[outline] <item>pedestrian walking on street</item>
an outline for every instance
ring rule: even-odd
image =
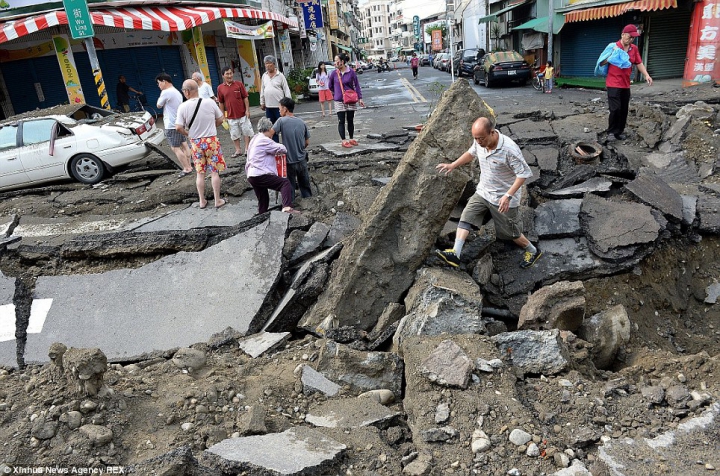
[[[262,117],[258,122],[257,127],[258,133],[251,139],[245,166],[246,176],[254,191],[258,200],[258,215],[267,212],[269,205],[269,190],[280,191],[282,199],[282,212],[293,213],[296,211],[292,207],[292,186],[288,179],[278,176],[275,155],[288,153],[286,147],[272,140],[274,134],[272,121],[266,117]]]
[[[266,116],[274,123],[280,117],[279,106],[279,101],[284,97],[291,97],[291,92],[285,76],[277,69],[277,59],[273,56],[267,55],[264,59],[264,63],[266,70],[262,77],[260,95],[260,108],[264,111]],[[276,143],[279,140],[277,134],[272,138]]]
[[[221,183],[220,172],[224,171],[226,167],[220,143],[217,137],[217,126],[224,122],[224,117],[217,104],[213,101],[198,97],[198,84],[191,79],[184,81],[182,91],[187,100],[179,106],[175,123],[177,131],[190,138],[194,166],[197,173],[196,184],[199,196],[199,208],[204,209],[207,205],[205,194],[205,177],[209,172],[214,196],[214,205],[217,210],[227,203],[220,195]]]
[[[554,70],[552,61],[547,61],[546,66],[544,73],[545,87],[545,93],[552,93],[553,80]]]
[[[248,145],[253,134],[253,130],[250,117],[250,110],[248,94],[242,81],[237,81],[233,80],[234,72],[232,67],[225,67],[222,72],[224,82],[218,86],[218,100],[220,109],[228,120],[230,135],[235,147],[235,151],[230,157],[235,158],[247,152]],[[244,137],[244,149],[241,149],[240,138]]]
[[[318,93],[322,116],[325,117],[324,105],[326,101],[328,104],[328,115],[332,115],[332,93],[328,86],[328,74],[326,64],[321,61],[318,65],[317,69],[316,78],[315,78],[318,85]]]
[[[607,67],[606,85],[609,109],[609,117],[607,133],[607,140],[610,141],[627,139],[624,130],[626,126],[631,94],[630,89],[630,78],[632,71],[632,65],[636,65],[639,72],[643,74],[648,84],[652,85],[653,81],[643,63],[638,48],[633,42],[640,34],[636,26],[629,23],[622,31],[620,40],[607,46],[597,61],[596,72],[601,68]]]
[[[182,104],[183,100],[182,94],[176,89],[172,83],[172,78],[166,73],[161,73],[156,76],[156,82],[161,92],[157,102],[157,107],[163,109],[164,132],[167,140],[182,167],[182,171],[179,175],[181,178],[193,172],[191,162],[191,152],[188,146],[187,138],[176,130],[175,125],[178,108]]]
[[[508,137],[496,130],[490,120],[482,116],[473,123],[471,131],[474,141],[470,149],[453,162],[437,164],[436,169],[447,174],[477,158],[480,166],[480,180],[475,194],[471,197],[463,211],[456,232],[454,248],[436,252],[445,262],[454,267],[458,267],[463,246],[472,229],[481,227],[488,211],[494,220],[497,239],[510,240],[525,250],[520,264],[520,268],[529,268],[543,255],[539,248],[533,245],[522,233],[522,220],[518,211],[521,195],[521,188],[527,178],[531,178],[533,174],[516,143]]]
[[[350,58],[345,54],[335,55],[335,63],[336,69],[333,73],[329,75],[329,87],[332,92],[336,111],[338,118],[338,130],[341,140],[342,147],[348,148],[359,144],[353,137],[355,127],[354,122],[354,116],[358,106],[364,107],[360,85],[356,72],[347,66]],[[347,99],[345,92],[347,90],[356,92],[356,102],[352,102]],[[346,139],[345,124],[347,120],[348,141]]]
[[[413,78],[416,80],[418,76],[419,58],[418,58],[416,53],[414,52],[412,53],[412,57],[410,60],[410,65],[412,70]]]
[[[280,110],[281,116],[272,127],[274,134],[280,134],[282,142],[287,150],[287,177],[292,187],[292,202],[295,203],[295,189],[299,188],[302,197],[306,198],[312,196],[311,184],[307,162],[307,154],[306,149],[309,144],[310,133],[304,121],[294,115],[295,102],[290,98],[283,98],[280,102]]]

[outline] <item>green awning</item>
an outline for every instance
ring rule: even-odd
[[[350,47],[349,47],[339,44],[334,45],[336,46],[340,49],[349,52],[353,52],[353,49]]]
[[[492,14],[480,18],[478,24],[485,23],[493,21],[497,21],[498,17],[507,12],[527,3],[527,0],[526,0],[506,7]]]
[[[513,28],[513,30],[533,30],[542,33],[548,33],[548,16],[533,19]],[[555,34],[558,34],[564,25],[564,15],[560,15],[556,14],[553,24],[553,29]]]

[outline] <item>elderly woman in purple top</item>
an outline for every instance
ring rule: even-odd
[[[245,170],[248,181],[252,186],[258,200],[258,214],[265,213],[269,207],[269,189],[281,192],[283,206],[282,212],[292,213],[296,212],[292,207],[292,185],[288,179],[278,176],[275,158],[277,154],[283,154],[287,153],[285,146],[273,141],[272,121],[266,117],[262,117],[258,122],[257,128],[259,132],[250,141],[248,149]]]
[[[335,55],[335,62],[336,70],[329,74],[328,83],[328,87],[332,92],[338,119],[338,129],[342,142],[342,146],[348,148],[359,144],[353,137],[354,133],[354,116],[358,103],[361,107],[365,107],[362,97],[362,93],[356,72],[347,65],[349,58],[346,54]],[[359,102],[355,104],[345,104],[343,101],[343,88],[346,90],[350,89],[355,90],[359,98]],[[346,140],[345,127],[345,122],[347,118],[347,129],[350,140]]]

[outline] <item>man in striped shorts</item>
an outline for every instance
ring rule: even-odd
[[[522,186],[527,178],[531,178],[533,174],[516,143],[495,129],[491,121],[483,116],[474,122],[471,130],[474,141],[469,150],[451,163],[443,163],[436,166],[437,170],[446,174],[459,167],[469,163],[476,158],[479,162],[481,174],[476,193],[471,197],[462,213],[457,229],[454,248],[442,251],[437,249],[437,254],[451,266],[458,267],[463,246],[472,229],[481,227],[488,210],[494,220],[497,239],[511,240],[524,249],[524,255],[519,267],[527,268],[533,265],[543,253],[522,234],[522,221],[518,211]]]

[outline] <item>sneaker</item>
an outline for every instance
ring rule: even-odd
[[[617,140],[617,136],[615,134],[611,133],[610,132],[607,136],[607,140],[608,142],[612,142]]]
[[[459,267],[460,261],[455,252],[454,249],[448,249],[443,251],[439,250],[436,250],[436,254],[441,258],[448,264],[453,267]]]
[[[627,139],[627,135],[623,133],[619,134],[616,134],[616,138],[619,140],[625,140]]]
[[[527,250],[524,254],[523,260],[520,265],[521,268],[524,269],[531,267],[542,255],[542,253],[536,245],[536,253],[527,252]]]

